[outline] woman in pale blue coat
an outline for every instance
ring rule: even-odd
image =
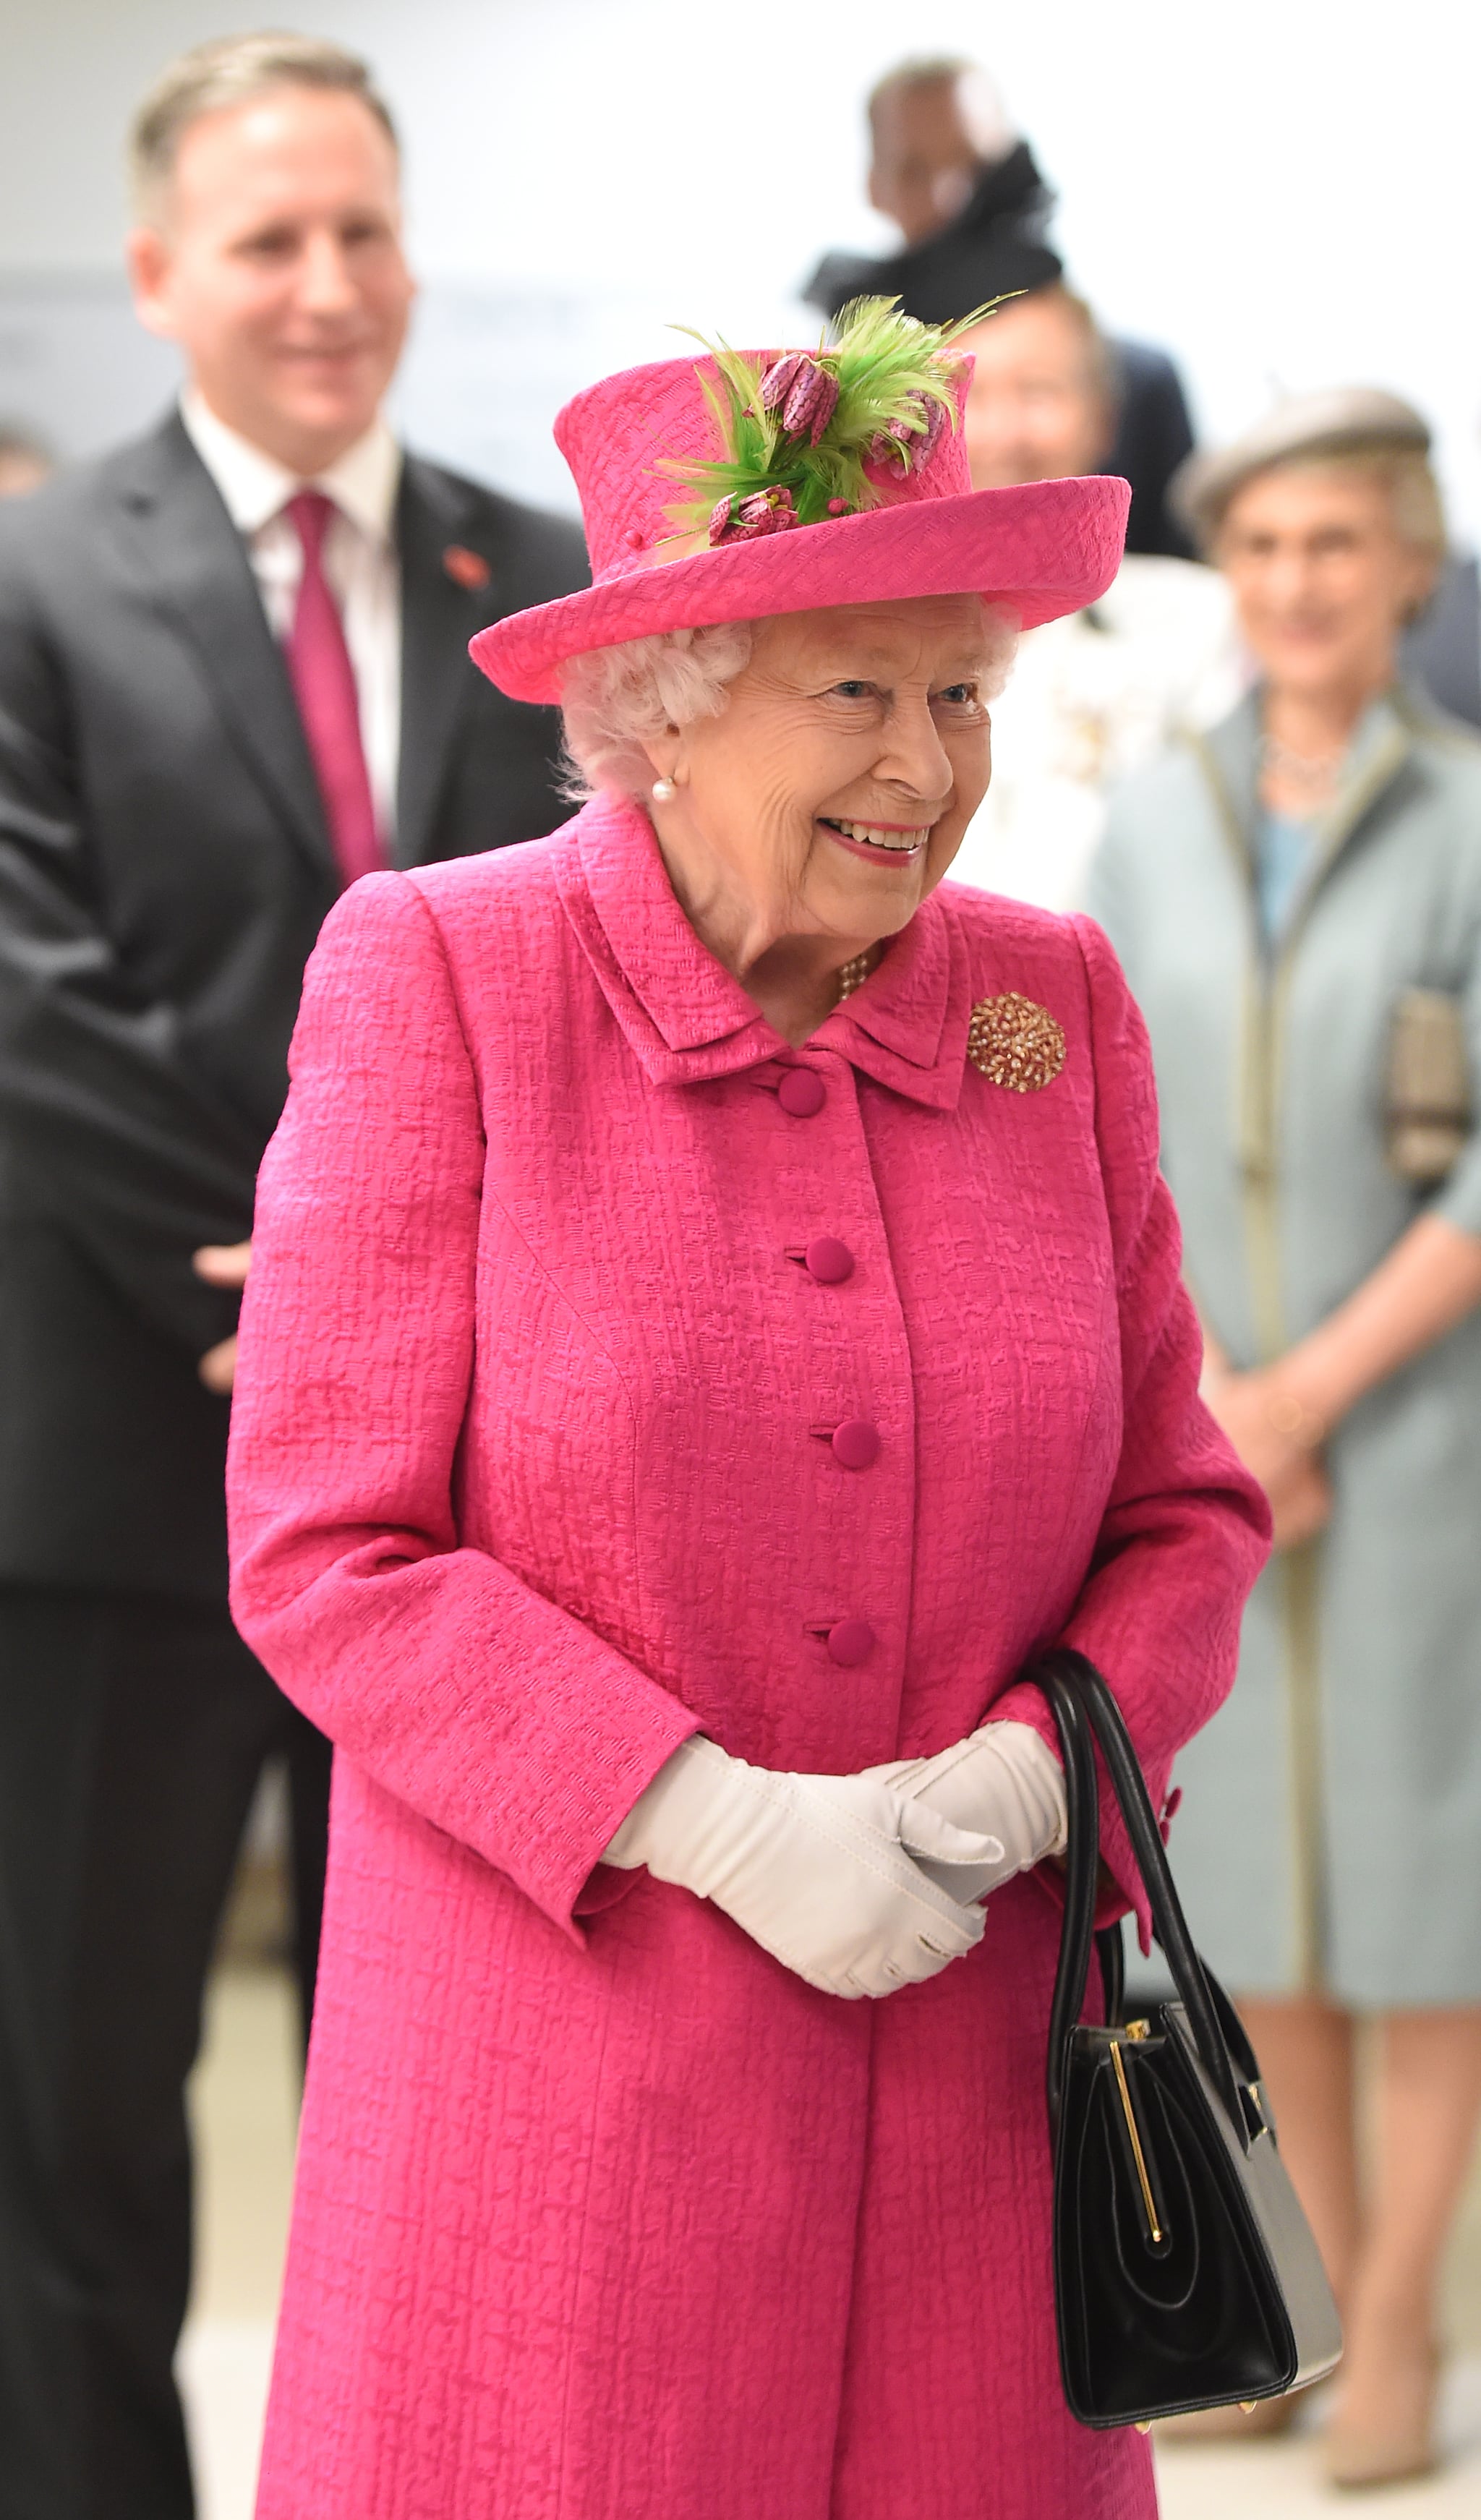
[[[1234,1697],[1180,1763],[1179,1874],[1210,1961],[1239,1992],[1280,2121],[1281,2139],[1344,2307],[1349,2355],[1326,2448],[1335,2482],[1377,2483],[1432,2464],[1437,2274],[1481,2111],[1481,1134],[1469,1095],[1481,1075],[1481,744],[1396,685],[1396,643],[1432,582],[1444,540],[1422,420],[1387,395],[1355,393],[1289,404],[1190,485],[1210,553],[1226,570],[1260,682],[1212,736],[1182,746],[1121,792],[1093,875],[1091,905],[1119,950],[1151,1031],[1162,1107],[1164,1165],[1184,1219],[1187,1276],[1206,1327],[1205,1397],[1272,1497],[1279,1552],[1251,1602]],[[1369,2194],[1361,2195],[1354,2126],[1354,2025],[1381,2015],[1380,2150]]]

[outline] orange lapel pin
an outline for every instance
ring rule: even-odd
[[[458,584],[469,592],[476,592],[488,584],[491,574],[490,565],[482,556],[465,546],[454,544],[446,547],[442,556],[445,572]]]

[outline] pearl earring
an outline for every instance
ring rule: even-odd
[[[661,804],[672,801],[677,792],[675,783],[667,778],[659,778],[651,787],[651,795],[654,801]]]

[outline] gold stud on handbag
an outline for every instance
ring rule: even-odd
[[[1044,1691],[1056,1723],[1064,1765],[1068,1825],[1064,1917],[1051,2021],[1047,2083],[1054,2154],[1054,2264],[1061,2374],[1071,2414],[1094,2428],[1138,2424],[1209,2407],[1250,2404],[1313,2384],[1334,2366],[1342,2349],[1337,2314],[1314,2240],[1280,2159],[1257,2063],[1233,2007],[1192,1948],[1136,1752],[1108,1685],[1082,1655],[1060,1650],[1024,1673]],[[1131,1842],[1179,2000],[1153,2006],[1145,2020],[1124,2021],[1120,1932],[1095,1934],[1100,1841],[1097,1741]],[[1100,1950],[1107,2014],[1103,2027],[1082,2022],[1093,1944]]]
[[[1402,992],[1395,1003],[1389,1035],[1384,1120],[1387,1157],[1391,1170],[1406,1182],[1431,1188],[1446,1179],[1472,1129],[1472,1102],[1464,1030],[1458,1001],[1445,991],[1414,987]]]

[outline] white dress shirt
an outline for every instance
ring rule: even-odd
[[[339,609],[357,690],[362,742],[379,830],[387,843],[393,835],[400,735],[401,666],[400,566],[392,529],[403,458],[387,427],[379,417],[365,435],[320,474],[302,480],[219,420],[197,391],[187,391],[180,404],[184,426],[245,541],[270,628],[281,643],[290,634],[302,568],[302,548],[295,528],[284,512],[288,501],[305,487],[322,491],[336,506],[323,543],[325,574]]]

